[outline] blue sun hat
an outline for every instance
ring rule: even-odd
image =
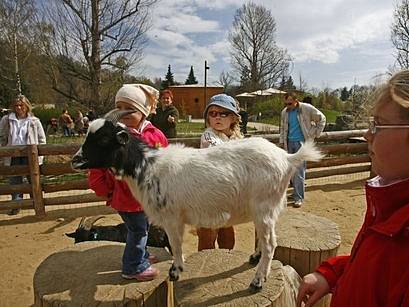
[[[208,110],[210,106],[218,106],[228,110],[232,112],[236,115],[239,116],[239,108],[237,103],[235,99],[232,97],[228,95],[224,94],[218,94],[216,95],[215,95],[210,98],[210,102],[206,107],[204,113],[204,117],[206,120]]]

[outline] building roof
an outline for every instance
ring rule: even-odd
[[[187,85],[173,85],[168,87],[173,88],[185,88],[183,87],[188,88],[204,88],[204,85],[200,84],[191,84]],[[210,85],[205,86],[208,88],[225,88],[222,86],[218,86]]]

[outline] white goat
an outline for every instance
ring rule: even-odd
[[[185,223],[198,227],[217,228],[253,221],[258,235],[261,258],[256,274],[249,287],[258,291],[269,274],[272,259],[276,245],[275,223],[286,202],[286,189],[295,170],[303,161],[318,161],[322,156],[312,142],[308,142],[295,154],[289,154],[282,149],[262,138],[252,138],[228,142],[219,146],[203,149],[188,148],[181,145],[170,145],[166,148],[154,149],[133,137],[122,127],[113,120],[99,119],[91,123],[85,142],[73,158],[73,168],[79,169],[109,167],[126,181],[135,197],[141,202],[150,221],[162,227],[168,235],[174,258],[174,262],[169,272],[171,280],[177,280],[183,267],[182,245]]]

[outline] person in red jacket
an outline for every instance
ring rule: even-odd
[[[373,169],[378,176],[368,181],[366,187],[367,209],[363,225],[357,236],[349,256],[340,256],[329,258],[318,267],[315,272],[305,276],[299,290],[297,301],[297,306],[311,306],[327,293],[332,292],[331,306],[386,306],[390,307],[409,306],[409,147],[409,69],[397,73],[384,85],[378,90],[375,101],[374,118],[365,136],[368,142],[368,149],[372,162]]]
[[[88,178],[89,186],[99,196],[105,197],[108,205],[117,210],[124,222],[128,231],[125,248],[122,260],[122,277],[126,279],[135,279],[139,281],[147,281],[158,277],[159,271],[150,264],[154,261],[154,256],[150,256],[146,249],[148,230],[148,221],[141,205],[133,196],[127,185],[124,181],[116,180],[112,172],[108,169],[90,169]],[[130,133],[146,142],[149,145],[153,147],[167,147],[168,141],[162,132],[145,119],[152,109],[154,110],[158,94],[157,90],[147,85],[137,84],[126,84],[116,93],[115,102],[117,109],[126,110],[132,109],[137,111],[122,118],[121,122],[126,125]]]

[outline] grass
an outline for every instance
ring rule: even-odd
[[[342,114],[342,112],[333,110],[324,109],[320,111],[322,111],[326,117],[327,124],[328,123],[335,123],[336,118],[337,116]]]
[[[180,121],[177,125],[177,133],[178,133],[180,137],[186,137],[190,135],[192,136],[196,136],[199,134],[203,133],[204,129],[205,131],[204,123]]]

